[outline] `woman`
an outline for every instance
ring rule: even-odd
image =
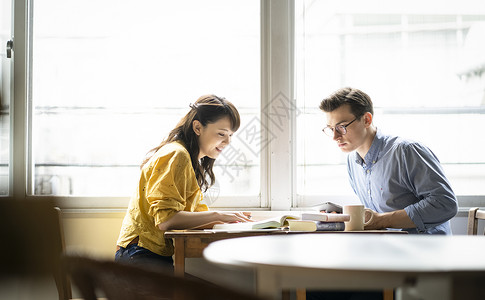
[[[244,213],[226,213],[209,211],[207,206],[200,203],[203,197],[202,190],[207,190],[215,181],[213,170],[214,161],[225,147],[229,145],[232,135],[240,127],[240,116],[233,104],[223,98],[211,94],[199,98],[195,103],[190,105],[191,109],[159,146],[151,150],[141,166],[141,172],[137,191],[130,201],[117,243],[116,260],[137,263],[159,264],[172,269],[173,241],[163,238],[164,231],[175,229],[211,228],[218,223],[250,221]]]

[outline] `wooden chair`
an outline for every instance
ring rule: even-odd
[[[485,220],[485,210],[481,210],[477,207],[474,207],[469,209],[468,219],[468,223],[467,234],[470,235],[477,235],[478,227],[478,220]],[[483,234],[485,235],[485,230]]]
[[[60,212],[52,199],[21,199],[5,198],[0,200],[0,227],[2,231],[2,239],[5,243],[0,248],[0,276],[25,278],[52,277],[53,275],[57,288],[59,300],[66,300],[71,299],[71,289],[68,277],[63,272],[60,259],[65,250],[64,237],[60,217]]]
[[[65,269],[61,266],[54,271],[54,277],[56,284],[59,296],[59,300],[68,300],[72,299],[72,292],[71,283],[69,277],[66,273]],[[63,226],[62,221],[62,216],[60,208],[54,207],[55,216],[58,224],[58,231],[55,233],[58,237],[57,247],[59,247],[54,250],[61,256],[65,255],[66,250],[65,243]]]
[[[66,270],[71,277],[72,282],[76,286],[85,300],[96,300],[99,293],[108,299],[113,300],[122,300],[135,299],[142,300],[165,299],[204,300],[224,300],[228,299],[235,300],[261,300],[261,298],[248,293],[244,293],[203,281],[198,281],[189,278],[176,276],[171,273],[145,268],[138,266],[106,260],[96,260],[91,258],[76,256],[65,256],[64,263]]]

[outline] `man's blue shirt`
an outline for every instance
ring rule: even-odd
[[[416,228],[404,229],[410,233],[451,234],[450,219],[456,215],[458,207],[455,195],[444,173],[440,162],[430,149],[420,143],[382,134],[378,129],[374,140],[364,160],[355,151],[347,156],[347,165],[349,177],[352,188],[365,206],[378,212],[387,212],[404,209],[412,221],[416,224]]]

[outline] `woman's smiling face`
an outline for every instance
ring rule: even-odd
[[[208,123],[205,127],[197,120],[193,122],[193,128],[194,132],[198,135],[199,147],[199,160],[204,157],[207,156],[213,159],[216,159],[225,147],[230,144],[233,133],[231,129],[232,125],[229,117],[224,117],[213,123]]]

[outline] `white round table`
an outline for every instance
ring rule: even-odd
[[[485,286],[485,236],[380,235],[368,234],[307,234],[302,235],[248,237],[224,240],[212,243],[204,251],[204,257],[211,262],[222,265],[253,268],[257,273],[258,293],[277,299],[281,296],[281,290],[291,288],[334,289],[346,289],[350,290],[398,288],[397,299],[418,299],[417,297],[442,300],[453,299],[454,278],[464,276],[473,280],[481,280]]]

